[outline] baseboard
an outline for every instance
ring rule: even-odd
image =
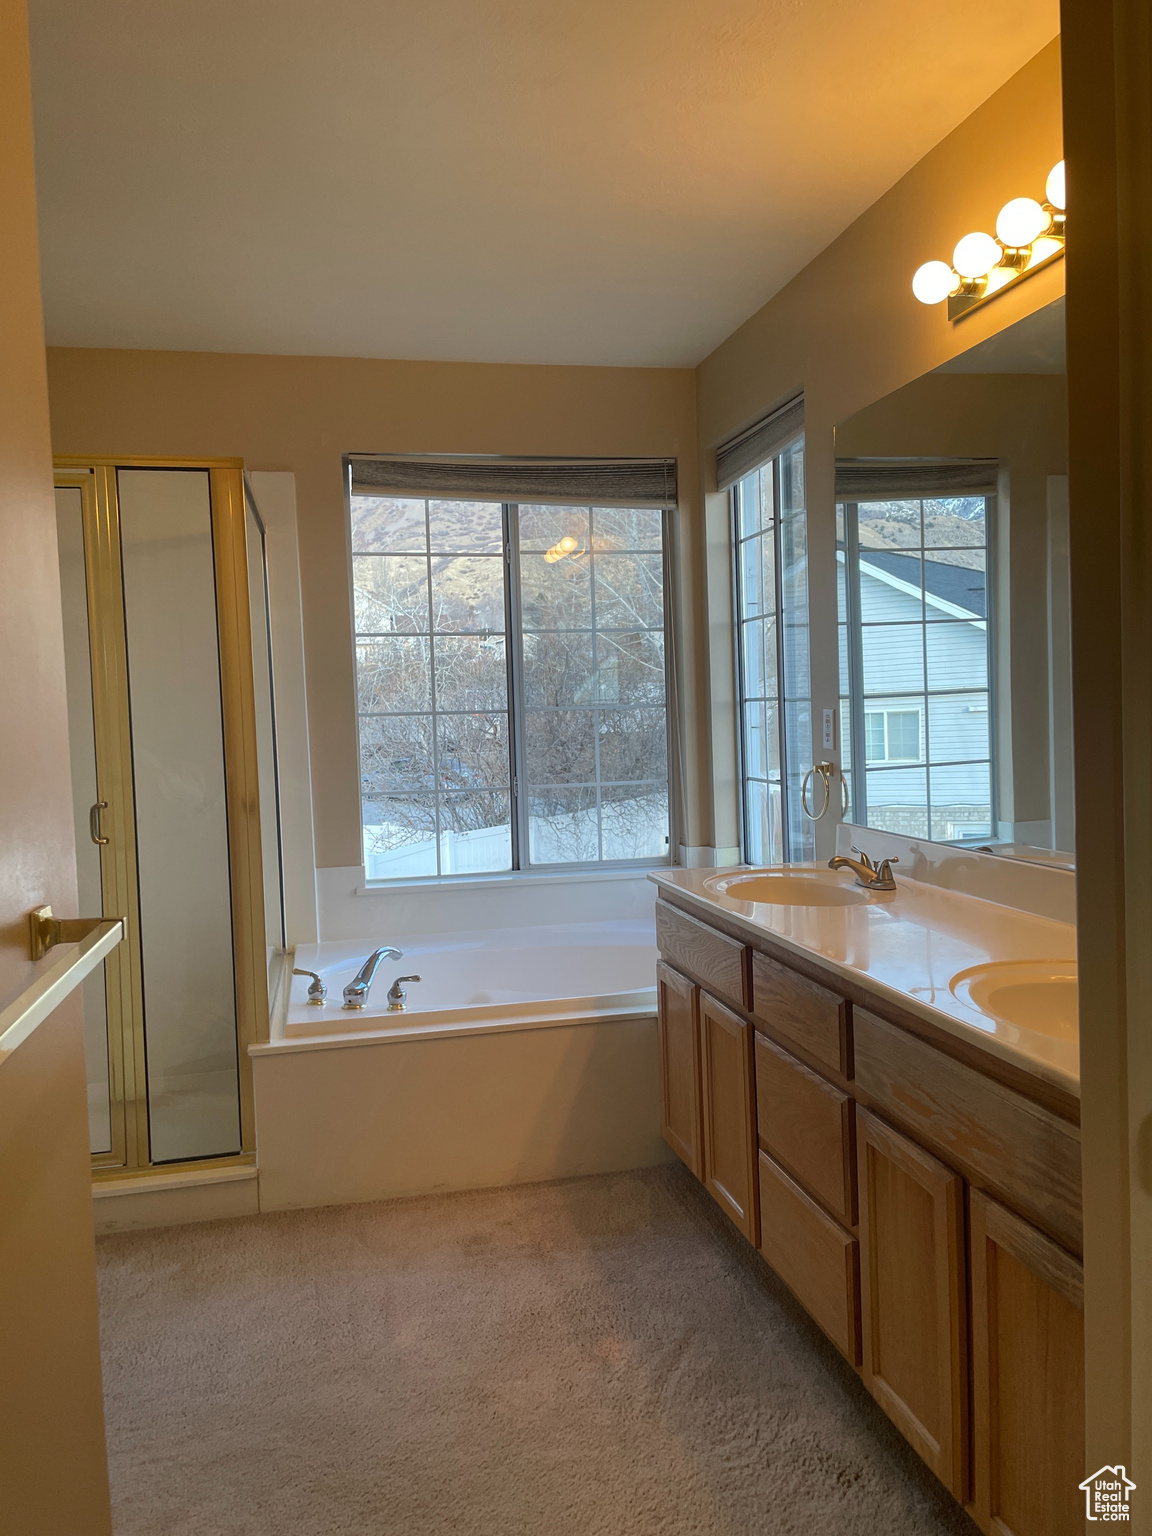
[[[258,1170],[252,1166],[171,1174],[148,1174],[137,1178],[98,1181],[93,1186],[94,1223],[97,1235],[253,1215],[259,1211]]]

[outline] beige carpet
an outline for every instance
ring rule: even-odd
[[[102,1238],[99,1244],[109,1441],[117,1536],[667,1536],[739,1533],[929,1536],[976,1531],[882,1417],[845,1364],[679,1166],[561,1183],[311,1211]]]

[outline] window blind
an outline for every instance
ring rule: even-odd
[[[640,459],[571,459],[355,454],[347,456],[352,493],[569,505],[674,509],[677,504],[677,461],[672,458]]]
[[[991,496],[996,494],[999,464],[996,460],[949,461],[837,459],[835,473],[835,494],[838,502],[964,496]]]
[[[786,446],[804,432],[804,404],[803,395],[799,395],[716,448],[717,489],[726,489],[750,472],[776,456]]]

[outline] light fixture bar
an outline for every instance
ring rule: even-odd
[[[912,289],[919,302],[931,305],[947,300],[948,319],[955,322],[1007,289],[1064,256],[1065,247],[1065,192],[1064,161],[1060,162],[1048,173],[1045,202],[1025,197],[1012,199],[998,214],[995,237],[979,230],[964,236],[956,245],[951,263],[937,260],[924,263],[913,276]]]

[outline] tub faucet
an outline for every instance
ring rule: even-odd
[[[402,984],[406,982],[420,982],[422,978],[418,975],[410,975],[397,978],[388,992],[387,997],[389,1011],[405,1011],[407,995]]]
[[[352,981],[343,988],[343,1008],[348,1009],[362,1009],[365,1005],[374,976],[381,961],[385,959],[396,960],[402,958],[402,952],[392,947],[384,947],[376,950],[368,958]]]
[[[890,865],[900,862],[897,856],[891,856],[875,865],[864,851],[853,845],[852,851],[860,855],[859,861],[845,856],[836,856],[828,861],[828,867],[835,870],[845,867],[852,869],[856,875],[856,884],[866,889],[877,891],[893,891],[898,889]]]
[[[320,975],[307,969],[294,969],[292,974],[296,976],[306,976],[312,979],[307,991],[308,1004],[314,1006],[324,1006],[327,993],[327,988]]]

